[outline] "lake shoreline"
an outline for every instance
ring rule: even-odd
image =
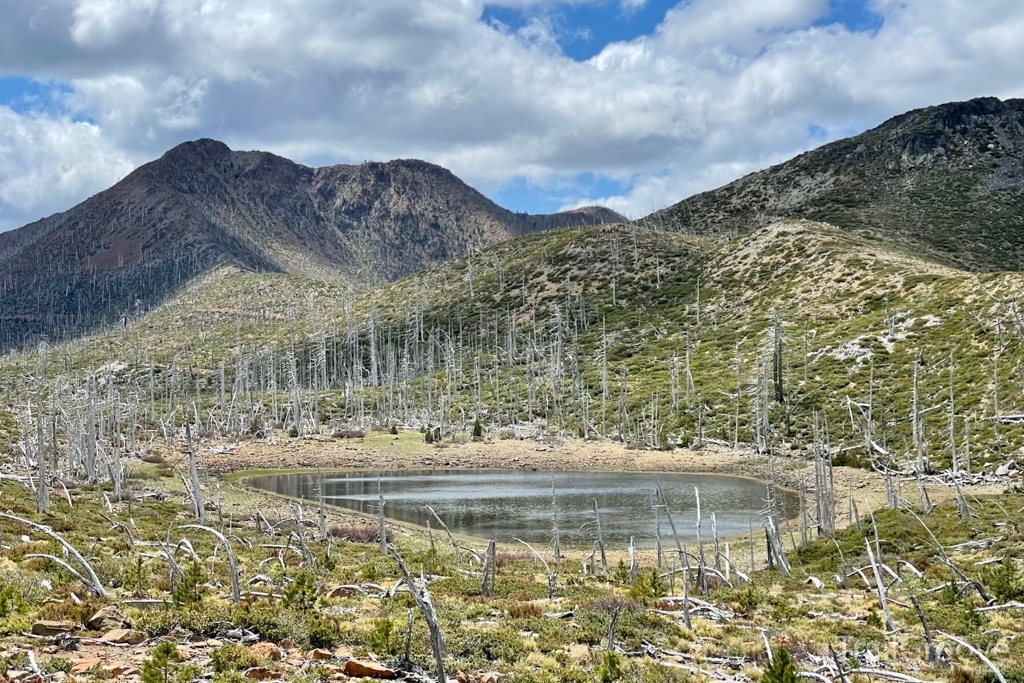
[[[760,524],[766,493],[765,483],[753,479],[719,474],[689,473],[610,472],[437,469],[431,470],[347,470],[341,471],[305,470],[245,477],[240,484],[316,505],[322,490],[325,505],[367,515],[377,515],[379,491],[386,497],[386,518],[424,528],[434,519],[431,507],[453,532],[476,538],[493,538],[508,543],[518,538],[534,544],[549,542],[555,513],[565,547],[588,548],[594,534],[582,530],[593,523],[593,505],[600,508],[605,542],[626,546],[633,536],[638,547],[656,548],[656,523],[660,519],[662,543],[671,543],[672,526],[663,507],[656,515],[653,506],[662,486],[681,539],[689,543],[699,538],[693,527],[697,501],[694,494],[698,491],[707,536],[715,526],[722,538],[737,536]],[[799,498],[792,492],[777,491],[783,516],[795,515]]]
[[[221,477],[256,496],[266,493],[244,486],[240,480],[250,476],[315,470],[330,471],[368,471],[453,469],[473,470],[569,472],[573,471],[717,474],[742,477],[763,482],[770,478],[771,464],[768,457],[748,448],[735,449],[711,444],[700,450],[680,449],[661,451],[633,449],[617,442],[572,439],[543,441],[519,439],[449,443],[440,446],[424,443],[421,433],[406,430],[397,435],[370,431],[362,439],[302,438],[283,438],[228,444],[219,440],[199,449],[200,469]],[[855,500],[861,514],[886,506],[885,481],[877,472],[837,466],[834,473],[836,492],[836,521],[839,529],[850,524],[848,498]],[[774,464],[777,487],[797,492],[802,485],[809,488],[813,481],[813,464],[794,451],[776,456]],[[929,494],[935,504],[952,498],[956,493],[953,487],[929,486]],[[1002,487],[969,487],[973,496],[1001,493]],[[353,511],[334,508],[337,513],[365,522],[371,518]],[[176,452],[171,457],[183,462],[184,455]]]

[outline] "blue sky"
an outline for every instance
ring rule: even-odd
[[[1017,0],[549,0],[275,0],[221,0],[202,7],[189,2],[84,0],[0,0],[0,218],[3,231],[79,203],[181,141],[212,136],[237,149],[264,149],[312,166],[414,157],[440,164],[509,209],[539,213],[599,202],[629,216],[640,216],[838,138],[853,135],[913,108],[982,96],[1024,96],[1024,4]]]
[[[679,0],[646,0],[639,7],[631,7],[617,0],[599,0],[581,4],[566,2],[520,7],[513,7],[491,4],[484,5],[482,21],[507,27],[513,31],[519,31],[532,20],[541,19],[551,23],[562,52],[575,60],[586,60],[600,53],[608,43],[630,40],[652,34],[665,18],[667,12],[680,4]],[[839,24],[853,31],[874,31],[881,27],[884,18],[872,11],[867,0],[829,0],[827,11],[813,23],[819,26]]]

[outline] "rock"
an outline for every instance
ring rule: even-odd
[[[250,651],[255,655],[263,659],[274,661],[280,661],[282,658],[282,653],[280,648],[272,642],[260,642],[250,647]]]
[[[352,596],[353,592],[349,586],[338,586],[331,589],[326,593],[326,597],[330,599],[344,599]]]
[[[333,659],[333,653],[325,649],[314,649],[308,653],[308,658],[312,660],[328,660]]]
[[[280,646],[283,650],[287,651],[292,649],[296,647],[295,642],[289,638],[285,638],[280,641]]]
[[[1012,471],[1016,471],[1018,468],[1017,464],[1012,460],[998,467],[995,472],[997,476],[1006,476]]]
[[[191,649],[185,646],[179,645],[176,648],[179,658],[183,661],[188,661],[192,659],[192,654]]]
[[[479,679],[479,683],[498,683],[502,680],[502,675],[498,672],[488,672],[480,675]]]
[[[31,627],[31,633],[40,636],[51,637],[72,632],[77,626],[74,622],[68,621],[55,621],[41,620],[33,623]]]
[[[74,662],[70,671],[71,675],[80,675],[87,671],[100,668],[103,662],[103,660],[97,657],[92,657],[78,660]]]
[[[456,680],[460,683],[470,683],[470,678],[464,671],[460,670],[456,674]]]
[[[223,643],[219,640],[215,639],[210,639],[206,641],[206,645],[210,648],[216,648],[220,647]]]
[[[21,670],[8,670],[7,675],[12,683],[41,683],[43,680],[41,676],[33,671]]]
[[[348,676],[357,677],[388,679],[396,678],[396,672],[382,665],[375,662],[355,659],[349,659],[344,666],[343,673]]]
[[[147,635],[142,632],[130,629],[118,628],[107,632],[99,639],[103,642],[109,644],[120,644],[137,645],[143,642],[147,639]]]
[[[86,624],[90,630],[106,632],[112,630],[125,628],[130,629],[134,626],[132,620],[115,606],[108,606],[101,609],[88,620]]]
[[[114,663],[102,667],[103,670],[108,672],[112,678],[119,678],[126,675],[129,675],[132,671],[137,672],[138,670],[121,663]]]
[[[258,666],[247,669],[244,674],[246,678],[254,680],[264,680],[276,677],[274,673],[266,667]]]

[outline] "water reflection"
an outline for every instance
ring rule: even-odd
[[[654,546],[659,526],[663,544],[672,545],[672,535],[663,505],[659,507],[655,476],[649,473],[478,471],[434,470],[410,471],[327,473],[322,474],[325,503],[370,514],[378,514],[378,480],[385,497],[386,517],[425,526],[429,517],[428,504],[454,533],[507,541],[515,537],[533,543],[549,543],[555,523],[565,545],[589,546],[596,537],[594,506],[596,500],[606,544],[625,545],[632,534],[639,546]],[[660,480],[679,536],[690,541],[696,537],[696,503],[694,487],[699,487],[703,517],[702,534],[710,539],[712,511],[721,537],[746,533],[750,525],[758,527],[766,493],[764,484],[751,480],[717,475],[681,474],[659,474]],[[252,477],[246,482],[263,490],[314,501],[318,499],[318,474],[309,473]],[[782,509],[796,509],[795,497],[781,494]]]

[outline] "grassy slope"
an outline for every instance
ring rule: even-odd
[[[580,382],[590,396],[589,421],[600,426],[602,329],[607,331],[609,389],[602,432],[615,432],[623,378],[630,418],[635,420],[657,402],[664,427],[662,442],[691,443],[697,432],[698,404],[707,406],[702,419],[706,436],[732,441],[735,425],[737,344],[741,359],[740,440],[751,442],[754,393],[769,351],[773,317],[782,320],[785,393],[792,409],[788,434],[784,406],[772,404],[773,444],[808,446],[816,413],[826,422],[833,442],[852,446],[863,441],[861,411],[855,407],[852,427],[846,398],[866,403],[872,371],[877,439],[904,455],[909,448],[913,366],[918,361],[920,408],[928,409],[924,429],[934,465],[948,463],[949,357],[953,356],[957,446],[963,452],[965,423],[969,423],[971,463],[1005,460],[1022,446],[1022,428],[991,422],[997,356],[1000,414],[1024,413],[1021,333],[1011,300],[1023,289],[1024,276],[1014,273],[970,274],[892,251],[881,244],[819,223],[786,221],[731,240],[702,239],[620,226],[561,230],[532,235],[498,245],[473,258],[455,261],[357,298],[327,284],[294,277],[221,271],[186,291],[178,300],[128,327],[58,350],[53,356],[59,366],[78,372],[119,360],[131,369],[151,356],[157,364],[193,365],[212,378],[223,361],[231,372],[237,348],[279,348],[304,341],[315,328],[340,338],[355,329],[365,336],[371,309],[379,334],[401,333],[420,309],[427,329],[441,329],[482,350],[480,367],[494,379],[482,395],[490,422],[503,423],[514,410],[525,420],[525,342],[535,328],[541,344],[550,344],[561,325],[565,376],[557,396],[566,403],[565,427],[578,430],[581,404],[570,400],[573,367],[578,363]],[[676,357],[681,369],[688,337],[695,393],[687,410],[682,378],[679,411],[671,411],[670,367]],[[461,393],[452,411],[472,410],[473,353],[467,352],[455,380]],[[514,363],[494,348],[496,335],[500,344],[512,316],[520,343]],[[32,361],[9,358],[8,376],[15,384]],[[323,409],[335,411],[336,396],[326,395]],[[542,349],[535,358],[544,367],[548,352]],[[700,326],[697,322],[698,279],[700,283]],[[852,448],[845,457],[855,459],[861,451]]]

